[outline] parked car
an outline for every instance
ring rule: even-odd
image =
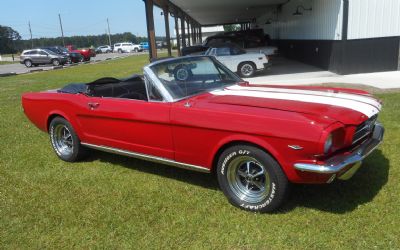
[[[103,45],[105,46],[100,46],[96,48],[95,52],[98,53],[108,53],[112,52],[112,50],[111,46],[107,45]]]
[[[118,43],[114,44],[114,50],[113,52],[123,53],[138,52],[143,51],[143,50],[139,45],[131,43]]]
[[[49,133],[51,145],[59,158],[65,161],[73,162],[83,158],[88,148],[129,156],[202,172],[215,173],[221,189],[232,204],[246,210],[261,212],[270,212],[280,207],[287,195],[291,183],[321,184],[352,177],[362,162],[383,140],[384,128],[377,120],[381,107],[380,102],[365,91],[351,89],[316,86],[282,87],[263,85],[252,85],[244,81],[213,57],[205,56],[194,56],[159,60],[144,67],[144,76],[134,76],[126,79],[104,78],[85,84],[71,84],[57,90],[22,94],[22,105],[26,116],[40,129]]]
[[[24,50],[21,55],[20,58],[20,63],[23,64],[27,67],[37,66],[38,65],[51,64],[54,66],[58,66],[67,63],[68,59],[68,57],[64,55],[58,54],[46,49],[33,49],[29,50]]]
[[[140,45],[140,47],[144,50],[149,50],[149,43],[147,42],[142,42],[138,44]]]
[[[237,31],[229,32],[225,32],[212,36],[207,37],[203,44],[185,47],[181,49],[183,55],[195,55],[202,54],[210,47],[219,46],[227,44],[235,44],[239,46],[248,52],[261,52],[268,56],[276,55],[278,52],[278,48],[275,46],[270,46],[265,38],[266,36],[261,29],[253,29],[255,30]]]
[[[46,49],[50,50],[55,53],[67,56],[68,58],[68,63],[75,63],[82,62],[84,61],[84,57],[79,53],[77,52],[70,52],[67,48],[59,46],[52,46],[48,47],[43,47],[40,49]]]
[[[206,51],[205,55],[211,56],[215,56],[215,58],[223,64],[229,69],[234,72],[237,72],[240,76],[245,77],[252,77],[257,71],[261,71],[268,67],[269,60],[265,54],[259,52],[257,53],[246,53],[246,51],[238,46],[234,44],[227,44],[221,46],[211,47]]]
[[[75,46],[71,45],[67,45],[66,47],[69,51],[70,52],[80,53],[84,58],[84,61],[90,61],[91,58],[96,56],[96,54],[94,50],[90,48],[86,49],[76,49]]]

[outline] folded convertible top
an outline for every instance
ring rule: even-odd
[[[57,92],[62,93],[68,93],[72,94],[83,93],[88,93],[90,89],[90,86],[97,85],[109,84],[116,83],[133,81],[142,81],[142,77],[139,75],[137,75],[136,74],[124,79],[119,79],[111,77],[107,77],[101,78],[89,83],[71,83],[58,90],[57,91]]]

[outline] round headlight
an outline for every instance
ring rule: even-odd
[[[333,144],[333,139],[332,134],[330,134],[327,139],[324,145],[324,152],[325,154],[329,152]]]

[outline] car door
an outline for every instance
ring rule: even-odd
[[[170,103],[118,98],[102,97],[93,97],[82,95],[80,101],[82,109],[77,116],[80,125],[83,133],[84,142],[100,146],[110,147],[148,155],[172,159],[174,158],[172,138],[172,132],[170,124]]]
[[[38,58],[39,63],[41,63],[45,64],[50,63],[50,59],[51,59],[48,53],[42,50],[39,50],[38,56],[39,60]]]
[[[218,61],[219,61],[232,71],[234,72],[237,71],[237,68],[235,63],[230,53],[230,49],[231,48],[227,47],[216,48],[216,55],[215,55]]]
[[[33,64],[43,63],[41,61],[41,55],[39,54],[39,50],[34,50],[29,54],[31,55],[29,55],[31,59]]]

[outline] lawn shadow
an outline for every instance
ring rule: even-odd
[[[91,150],[90,154],[86,161],[91,161],[98,160],[102,162],[110,163],[122,166],[123,167],[147,173],[157,175],[187,183],[203,187],[208,189],[217,190],[218,188],[218,184],[217,180],[213,174],[202,173],[194,171],[182,169],[175,167],[151,162],[119,155],[107,153],[99,151]]]
[[[379,149],[366,159],[363,164],[356,174],[349,181],[336,181],[332,184],[320,185],[294,185],[286,203],[277,213],[285,213],[289,212],[297,207],[305,207],[332,213],[341,214],[355,210],[360,205],[370,202],[378,194],[381,189],[388,181],[389,167],[389,161]],[[86,161],[91,161],[98,160],[102,162],[110,163],[130,169],[161,176],[168,178],[214,190],[219,190],[217,178],[212,174],[201,173],[184,169],[123,156],[93,150]]]
[[[346,181],[342,181],[338,180],[331,184],[323,185],[294,185],[292,191],[286,204],[280,212],[284,213],[300,206],[332,213],[341,214],[355,210],[359,206],[372,201],[374,197],[378,194],[382,187],[387,183],[390,165],[388,159],[383,155],[381,150],[377,150],[364,161],[362,166],[350,180]]]

